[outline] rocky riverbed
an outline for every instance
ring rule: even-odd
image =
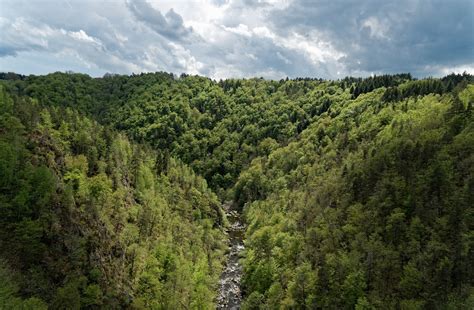
[[[220,282],[219,295],[217,301],[217,309],[226,309],[235,310],[240,309],[241,299],[242,301],[241,287],[242,267],[239,262],[239,256],[244,247],[243,241],[244,229],[239,212],[233,208],[232,203],[228,202],[223,205],[228,220],[230,225],[227,231],[229,238],[229,251],[227,255],[227,264],[221,276]]]

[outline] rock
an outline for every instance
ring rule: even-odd
[[[230,224],[226,232],[229,238],[229,247],[227,255],[227,264],[221,276],[219,292],[219,295],[217,299],[217,309],[240,309],[240,305],[242,297],[241,294],[240,284],[242,273],[242,268],[239,263],[240,252],[244,249],[243,240],[243,233],[245,228],[240,221],[240,214],[234,209],[232,209],[232,202],[227,202],[222,206],[226,212],[226,215]]]

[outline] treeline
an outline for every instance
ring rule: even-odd
[[[350,92],[352,95],[352,99],[356,98],[361,94],[369,93],[378,88],[385,87],[391,87],[396,86],[405,82],[412,80],[411,74],[407,73],[401,73],[403,74],[387,75],[376,75],[366,78],[361,78],[347,77],[341,80],[340,83],[344,88],[350,87]]]
[[[443,95],[441,94],[452,92],[456,87],[463,88],[469,83],[474,83],[474,77],[466,73],[462,75],[452,74],[447,76],[442,79],[432,79],[434,78],[408,82],[400,86],[388,87],[382,97],[382,101],[392,101],[390,102],[399,101],[410,97],[423,96],[430,94],[436,94]]]
[[[124,136],[85,117],[70,108],[45,106],[27,97],[17,97],[13,100],[0,85],[0,309],[70,309],[89,308],[177,309],[186,306],[201,309],[212,308],[223,256],[224,238],[222,230],[224,219],[217,196],[208,188],[206,182],[178,160],[171,158],[164,165],[157,162],[157,153],[145,145],[135,144]]]

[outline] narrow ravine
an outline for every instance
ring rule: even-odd
[[[240,309],[241,299],[242,301],[241,287],[242,267],[239,262],[239,256],[244,247],[243,239],[244,231],[244,227],[239,213],[233,206],[232,202],[226,202],[223,206],[230,225],[227,231],[229,238],[229,252],[227,255],[227,263],[220,280],[219,295],[217,301],[217,309],[228,309],[235,310]]]

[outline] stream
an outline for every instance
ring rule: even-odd
[[[229,239],[229,251],[227,255],[227,264],[220,278],[219,295],[217,299],[217,309],[226,309],[235,310],[240,309],[240,306],[242,298],[240,285],[242,274],[242,267],[239,262],[239,255],[244,248],[243,239],[245,226],[242,224],[239,212],[233,208],[232,202],[225,202],[223,207],[230,225],[227,231]]]

